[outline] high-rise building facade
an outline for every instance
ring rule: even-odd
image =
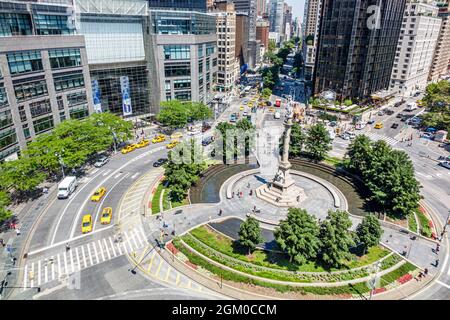
[[[416,91],[425,89],[427,85],[429,73],[441,25],[441,20],[438,16],[438,8],[435,6],[426,2],[408,1],[406,5],[402,26],[400,33],[394,65],[392,72],[390,89],[395,92],[404,96],[410,96],[414,95]]]
[[[333,90],[342,98],[348,97],[365,100],[370,98],[372,94],[389,87],[391,74],[393,65],[405,7],[405,0],[323,0],[320,29],[313,81],[315,94],[328,90]],[[371,14],[369,9],[375,9]]]
[[[148,58],[150,53],[146,49],[146,28],[148,17],[148,4],[146,0],[74,0],[80,23],[77,32],[85,37],[86,47],[95,103],[93,108],[98,112],[108,111],[128,119],[146,118],[155,115],[158,110],[158,105],[151,98],[151,87],[149,83],[149,75]],[[125,103],[127,99],[131,103]]]
[[[211,5],[212,0],[147,0],[150,8],[153,9],[172,10],[193,11],[206,12],[209,3]]]
[[[283,31],[285,26],[284,23],[284,0],[270,0],[269,3],[269,10],[270,28],[270,32],[274,32],[279,34],[281,36],[283,35]]]
[[[218,60],[217,83],[216,87],[219,92],[228,92],[232,90],[239,77],[239,61],[236,57],[235,53],[236,49],[236,14],[234,5],[232,2],[222,1],[216,1],[212,13],[216,16],[217,34]]]
[[[83,36],[76,35],[75,27],[69,18],[72,7],[67,5],[32,2],[18,2],[0,1],[0,161],[6,158],[15,158],[20,150],[26,148],[26,144],[39,134],[47,132],[66,119],[81,119],[93,112],[92,92],[85,41]]]
[[[257,16],[262,16],[266,14],[267,12],[267,0],[256,0],[256,8]]]
[[[262,46],[266,49],[268,48],[269,40],[269,32],[270,24],[268,20],[267,19],[259,18],[257,22],[257,40],[259,40],[260,41]]]
[[[317,51],[317,47],[319,32],[320,17],[321,13],[322,0],[309,0],[306,8],[305,15],[304,20],[305,18],[305,30],[303,42],[303,55],[305,63],[304,74],[306,80],[311,80],[314,72],[315,60]]]
[[[445,76],[449,74],[450,54],[450,19],[449,0],[437,3],[439,10],[438,15],[442,20],[440,32],[438,38],[436,47],[429,75],[428,80],[435,82],[441,79],[441,77]]]
[[[246,56],[247,60],[243,62],[251,68],[255,68],[258,62],[259,45],[256,38],[256,33],[257,11],[256,0],[232,0],[235,5],[236,12],[240,14],[244,14],[248,17],[241,20],[247,24],[244,29],[247,31],[247,35],[241,35],[242,38],[248,38],[247,48],[248,52]]]
[[[216,20],[214,16],[209,14],[190,11],[156,10],[150,10],[149,40],[148,49],[154,51],[149,55],[152,57],[151,66],[152,81],[151,86],[155,86],[154,94],[158,102],[163,101],[176,100],[201,102],[208,104],[213,98],[212,91],[217,80],[218,56],[216,26]]]

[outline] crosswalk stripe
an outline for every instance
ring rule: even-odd
[[[47,283],[48,281],[48,268],[47,261],[44,267],[44,283]]]
[[[100,263],[100,262],[96,246],[95,247],[95,242],[93,242],[91,243],[94,249],[95,256],[96,260],[96,263]]]
[[[108,255],[108,260],[112,259],[111,258],[111,255],[109,251],[109,247],[108,246],[105,238],[104,237],[103,242],[104,244],[106,249],[107,257]]]
[[[62,276],[61,275],[61,271],[60,258],[59,254],[57,254],[58,271],[58,277]]]
[[[70,261],[72,273],[76,272],[75,271],[74,261],[73,259],[72,250],[69,250]]]
[[[126,247],[124,244],[124,248],[125,252],[131,253],[133,250],[133,248],[132,248],[128,234],[124,231],[124,235],[126,239],[125,241],[128,245],[128,246],[130,249],[130,251],[128,251],[127,252]]]
[[[139,231],[140,230],[135,230],[134,232],[136,236],[137,241],[138,240],[140,248],[141,246],[142,248],[145,244],[141,237],[141,235]]]
[[[68,268],[67,257],[66,252],[64,252],[64,267],[65,265],[64,273],[67,275],[69,272]]]
[[[51,270],[52,277],[52,281],[55,280],[55,265],[54,256],[51,256],[52,265]]]
[[[82,254],[84,267],[87,268],[87,264],[85,254],[84,246],[81,246],[81,250]]]
[[[98,242],[99,249],[103,262],[106,261],[103,251],[102,244],[101,246],[101,242],[99,239]]]
[[[94,265],[92,257],[91,248],[90,250],[89,242],[87,245],[88,252],[88,256],[90,260],[91,266]]]
[[[38,286],[41,285],[41,260],[39,260],[38,263],[38,279],[37,284],[38,282]]]
[[[76,252],[77,264],[78,268],[77,271],[81,271],[81,265],[79,256],[79,252],[78,247],[75,248]]]
[[[136,237],[134,232],[132,231],[130,231],[131,235],[131,239],[132,239],[135,246],[135,250],[139,249],[140,247],[140,245],[139,247],[136,241]]]
[[[122,255],[123,254],[121,248],[119,240],[118,242],[116,242],[117,247],[120,255]]]
[[[34,271],[34,261],[31,266],[31,271],[32,277],[30,277],[31,279],[30,283],[30,287],[33,288],[34,286],[34,276],[35,278]]]
[[[118,256],[116,254],[116,253],[113,242],[111,237],[109,237],[109,242],[110,242],[114,257]]]
[[[23,285],[24,289],[23,287],[24,291],[27,287],[28,270],[28,265],[29,264],[25,265],[24,274]]]

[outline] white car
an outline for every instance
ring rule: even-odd
[[[109,161],[108,157],[103,156],[101,157],[95,162],[94,166],[97,168],[99,168],[103,166]]]
[[[276,111],[278,112],[275,112],[274,117],[274,119],[280,119],[281,117],[280,112]]]
[[[443,161],[439,163],[439,165],[445,168],[450,169],[450,161]]]

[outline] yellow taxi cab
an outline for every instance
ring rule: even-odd
[[[249,102],[248,105],[248,107],[251,107],[249,108],[253,107],[253,102]]]
[[[136,145],[137,148],[142,148],[148,146],[150,142],[148,141],[150,140],[144,139],[142,140],[138,143]]]
[[[105,194],[106,192],[106,188],[104,187],[100,187],[102,188],[97,189],[93,195],[92,194],[91,201],[97,202],[100,201]]]
[[[416,102],[417,106],[422,107],[424,106],[424,102],[421,100],[417,100]]]
[[[179,139],[183,137],[183,134],[180,132],[176,132],[172,134],[171,137],[172,140],[177,139]]]
[[[245,109],[244,106],[240,106],[240,111],[243,111]]]
[[[275,112],[275,108],[271,107],[267,110],[269,110],[269,112]]]
[[[173,140],[175,141],[171,141],[166,147],[168,149],[173,149],[177,144],[178,146],[179,142],[178,140]]]
[[[82,225],[81,230],[83,234],[86,233],[88,233],[92,231],[92,216],[88,214],[89,215],[84,215],[82,221]]]
[[[381,123],[375,123],[377,124],[373,127],[376,129],[380,129],[383,128],[383,124]]]
[[[163,135],[158,135],[158,136],[152,139],[152,143],[156,144],[157,143],[164,142],[166,139],[167,138]]]
[[[109,224],[111,222],[112,216],[112,209],[111,207],[107,207],[103,209],[101,217],[101,224]]]
[[[130,144],[132,145],[129,145],[125,147],[121,150],[122,154],[126,154],[135,150],[136,149],[136,145],[134,144]]]

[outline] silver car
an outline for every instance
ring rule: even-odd
[[[105,156],[101,156],[103,157],[100,157],[94,165],[95,167],[99,168],[105,165],[109,160],[109,158]]]
[[[443,161],[439,163],[439,165],[445,168],[450,169],[450,161]]]

